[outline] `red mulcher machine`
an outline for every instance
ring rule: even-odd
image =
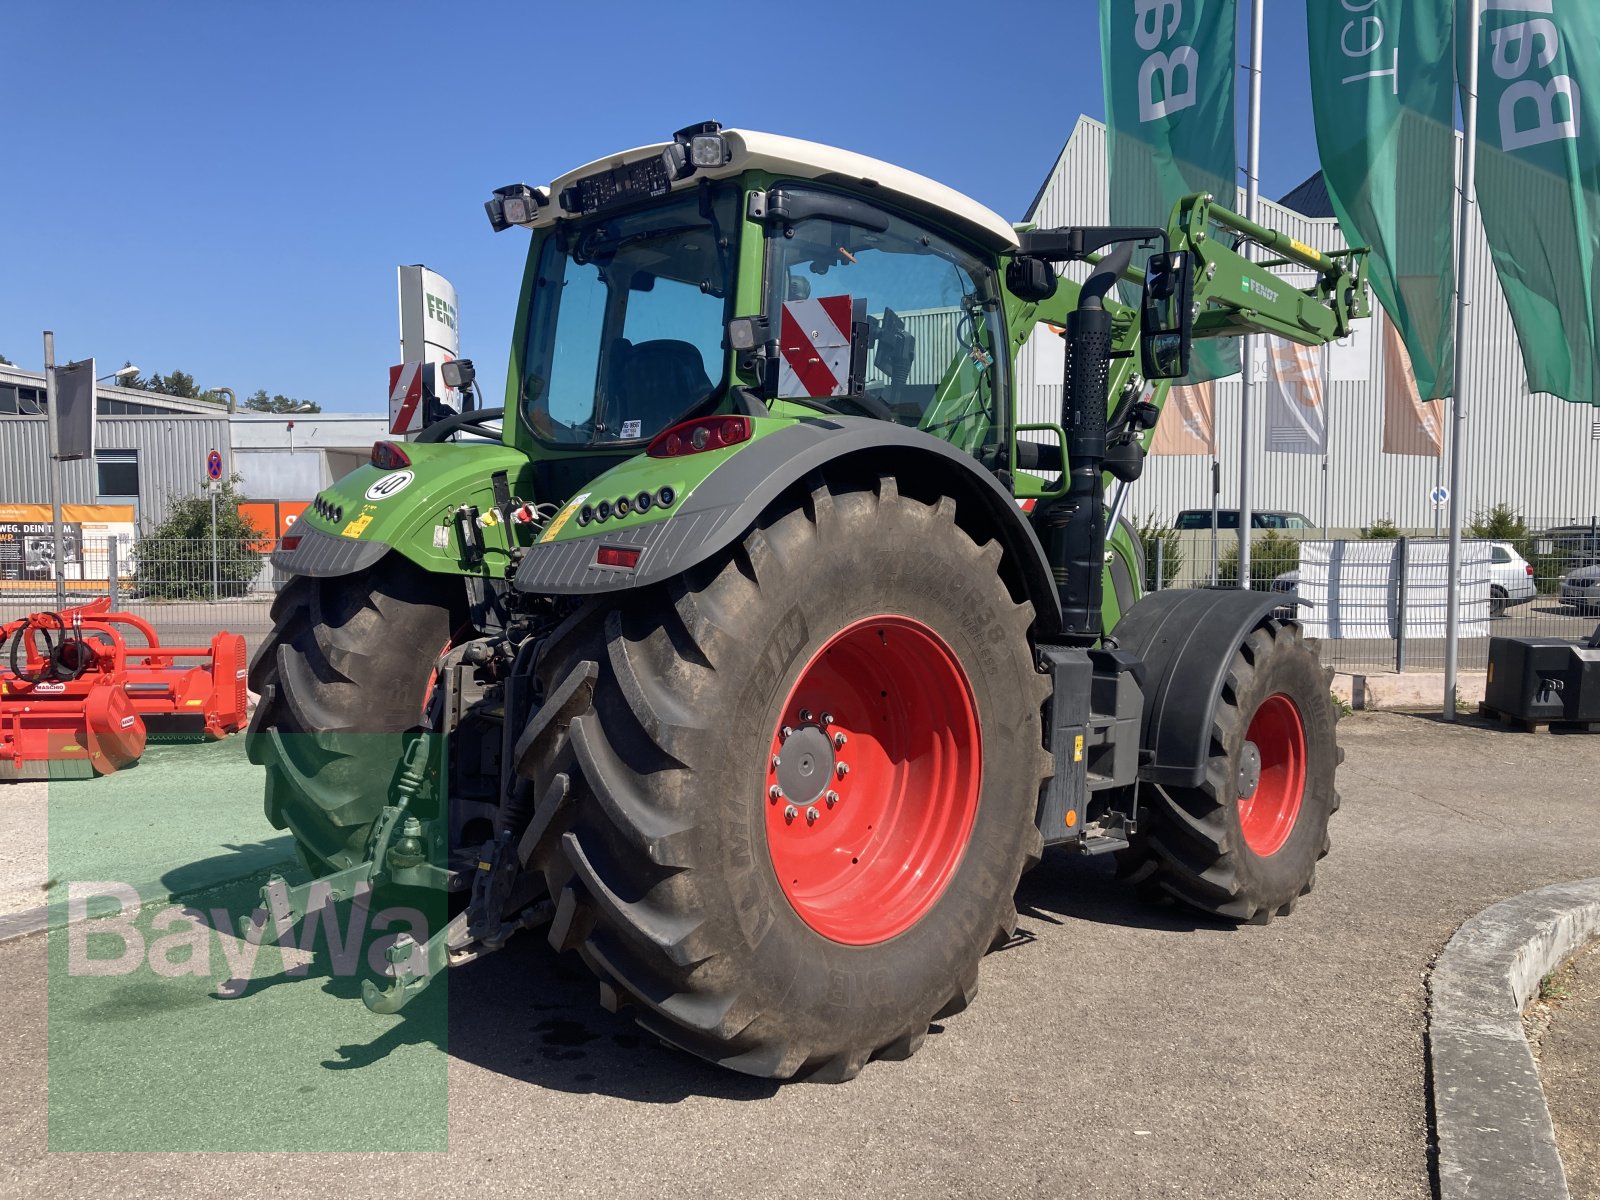
[[[162,647],[151,624],[135,616],[110,611],[110,600],[104,599],[59,612],[39,612],[0,626],[0,780],[89,778],[134,764],[144,751],[147,735],[217,739],[242,728],[247,721],[246,654],[243,636],[221,631],[204,647]],[[144,644],[129,644],[126,631],[136,632]]]

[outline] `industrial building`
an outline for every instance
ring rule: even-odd
[[[128,506],[134,510],[134,525],[144,534],[163,521],[172,498],[196,493],[204,484],[208,454],[215,449],[222,458],[224,477],[239,475],[241,493],[253,500],[300,505],[369,456],[372,442],[386,435],[388,423],[383,415],[321,413],[284,415],[244,411],[231,413],[221,405],[114,386],[97,387],[97,433],[94,459],[62,462],[62,504]],[[0,505],[48,502],[48,426],[43,375],[0,364]]]
[[[1536,527],[1588,521],[1600,508],[1600,409],[1529,392],[1520,350],[1481,227],[1474,222],[1469,248],[1471,277],[1465,382],[1468,410],[1463,447],[1464,510],[1470,515],[1505,502]],[[1331,529],[1355,529],[1385,517],[1406,528],[1430,530],[1443,515],[1429,495],[1446,478],[1443,458],[1382,453],[1384,379],[1381,337],[1373,336],[1366,380],[1330,383],[1326,399],[1328,456],[1313,455],[1267,452],[1261,387],[1254,390],[1250,455],[1253,509],[1296,511]],[[1107,141],[1104,124],[1082,116],[1024,219],[1042,226],[1109,224]],[[1152,456],[1130,495],[1127,512],[1168,522],[1182,509],[1209,508],[1212,503],[1212,459],[1198,456]],[[1318,175],[1280,202],[1260,201],[1259,220],[1320,250],[1344,249],[1345,243]],[[1021,421],[1058,421],[1061,398],[1060,340],[1041,328],[1022,353],[1018,369]],[[1216,383],[1215,424],[1221,508],[1238,507],[1240,383],[1236,377]],[[1437,401],[1442,419],[1448,429],[1449,401]],[[1243,189],[1239,191],[1236,211],[1244,212]],[[1151,213],[1152,224],[1167,215]]]

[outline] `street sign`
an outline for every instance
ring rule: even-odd
[[[1430,498],[1435,507],[1442,508],[1446,506],[1449,500],[1449,492],[1447,488],[1441,485],[1435,487],[1430,494]]]
[[[212,481],[221,480],[223,467],[222,457],[216,449],[211,449],[207,455],[206,464],[207,474]]]
[[[55,384],[54,403],[58,408],[56,457],[60,460],[93,458],[96,424],[95,359],[91,358],[54,368]]]

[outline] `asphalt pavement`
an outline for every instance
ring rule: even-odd
[[[367,1195],[794,1196],[1427,1197],[1431,1192],[1424,1040],[1428,967],[1455,927],[1491,903],[1538,886],[1595,875],[1600,861],[1600,735],[1525,734],[1393,714],[1361,714],[1340,725],[1347,752],[1331,854],[1295,915],[1263,927],[1228,927],[1141,905],[1101,861],[1053,854],[1022,884],[1020,937],[985,961],[977,1003],[940,1026],[911,1061],[873,1063],[849,1085],[780,1085],[724,1073],[651,1043],[625,1017],[598,1009],[588,974],[532,936],[458,971],[397,1018],[367,1014],[348,979],[317,963],[303,977],[271,973],[229,990],[221,955],[207,948],[208,975],[74,976],[67,931],[0,945],[7,1000],[0,1030],[0,1193],[9,1196]],[[268,845],[246,821],[260,799],[229,772],[219,794],[194,801],[238,813],[240,846]],[[244,911],[256,879],[189,898],[196,910]],[[51,869],[75,870],[78,838],[69,838],[52,796]],[[133,880],[142,866],[101,844],[83,862]],[[151,835],[132,844],[158,856],[163,819],[151,816]],[[317,1146],[346,1153],[205,1153]],[[140,920],[171,917],[156,898]]]

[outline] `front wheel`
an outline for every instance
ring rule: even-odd
[[[1211,914],[1243,921],[1263,922],[1291,912],[1298,898],[1312,889],[1316,864],[1329,850],[1328,820],[1340,804],[1334,777],[1341,754],[1335,737],[1335,715],[1323,667],[1295,624],[1269,619],[1249,635],[1236,652],[1217,704],[1211,732],[1211,753],[1202,785],[1192,788],[1152,787],[1136,846],[1124,853],[1124,871],[1154,891]]]
[[[767,519],[721,559],[651,592],[576,616],[542,656],[546,695],[563,694],[563,680],[594,679],[592,703],[565,726],[571,754],[542,747],[532,793],[563,810],[535,812],[535,824],[553,823],[542,865],[557,908],[552,943],[580,951],[610,1004],[632,1006],[641,1025],[666,1041],[733,1069],[768,1077],[850,1078],[872,1057],[909,1056],[937,1017],[963,1008],[975,992],[979,958],[1015,926],[1014,886],[1040,845],[1033,812],[1050,760],[1041,747],[1040,708],[1048,687],[1034,665],[1028,637],[1031,607],[1014,602],[999,574],[999,545],[980,546],[956,524],[954,502],[910,499],[887,477],[870,486],[821,485]]]

